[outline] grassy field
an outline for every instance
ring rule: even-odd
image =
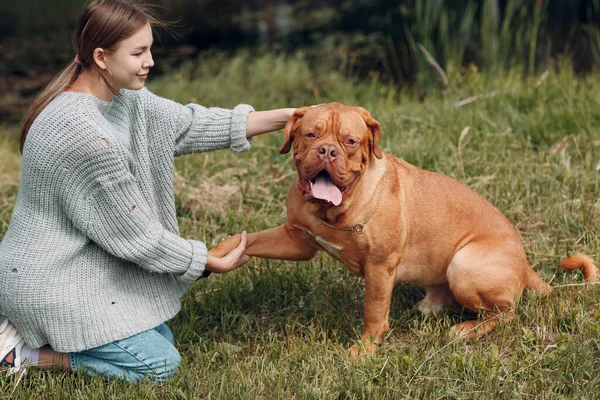
[[[400,92],[377,81],[357,82],[340,73],[311,70],[301,55],[286,58],[273,56],[253,58],[243,53],[228,62],[217,57],[188,65],[149,84],[155,93],[181,101],[230,107],[244,101],[260,109],[304,105],[333,101],[364,106],[382,125],[382,149],[423,168],[441,172],[462,181],[495,204],[518,229],[531,264],[557,291],[545,298],[529,293],[522,298],[515,319],[477,342],[455,341],[447,332],[459,316],[423,317],[409,312],[425,293],[419,288],[401,285],[395,288],[390,318],[391,329],[378,354],[355,362],[348,360],[346,351],[358,339],[362,329],[363,283],[326,254],[319,254],[311,261],[297,263],[252,259],[246,267],[229,274],[196,282],[184,298],[182,312],[170,323],[185,362],[175,380],[160,386],[134,385],[67,373],[30,371],[21,381],[0,378],[0,397],[28,398],[305,398],[309,399],[458,398],[598,398],[600,394],[600,286],[583,285],[581,273],[567,273],[557,268],[558,260],[579,251],[600,259],[600,76],[575,77],[568,67],[525,80],[520,70],[490,77],[471,68],[463,75],[450,76],[448,88],[427,93],[422,103],[411,92]],[[214,243],[228,234],[259,230],[280,224],[285,218],[285,193],[295,177],[290,155],[279,155],[282,132],[255,139],[252,151],[238,156],[226,151],[184,157],[176,161],[177,204],[182,235]],[[19,182],[18,127],[1,127],[0,154],[0,238],[7,229]]]

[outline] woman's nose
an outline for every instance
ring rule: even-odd
[[[152,68],[154,65],[154,63],[152,55],[150,54],[149,58],[145,60],[144,64],[143,62],[143,67],[146,68]]]

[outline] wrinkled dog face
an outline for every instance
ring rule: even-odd
[[[317,106],[298,109],[286,125],[285,130],[286,140],[279,152],[288,153],[293,141],[294,147],[293,153],[295,165],[298,171],[298,187],[308,201],[320,201],[336,206],[341,204],[344,195],[368,165],[372,154],[379,158],[383,157],[378,145],[380,133],[379,123],[370,117],[369,113],[361,107],[348,107],[336,102]]]

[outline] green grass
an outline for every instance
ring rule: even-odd
[[[294,398],[343,399],[366,398],[595,398],[600,384],[600,286],[581,286],[581,273],[567,273],[557,268],[558,261],[570,253],[583,252],[599,260],[600,248],[600,75],[574,77],[566,68],[542,78],[524,79],[517,69],[500,75],[482,75],[473,67],[463,76],[453,78],[445,92],[431,92],[421,104],[411,92],[398,91],[378,81],[358,82],[328,71],[311,70],[301,56],[266,56],[255,59],[243,52],[231,60],[216,57],[189,64],[178,71],[151,82],[153,92],[180,101],[230,107],[243,101],[262,109],[335,101],[365,106],[382,125],[382,143],[384,150],[426,169],[442,172],[462,181],[495,204],[518,228],[532,266],[558,290],[546,299],[530,293],[523,296],[514,320],[476,342],[454,341],[448,334],[449,327],[461,319],[457,316],[427,317],[411,315],[409,310],[424,295],[421,289],[400,284],[395,288],[390,317],[391,328],[378,354],[353,362],[346,357],[347,348],[356,343],[362,330],[363,282],[326,254],[318,254],[312,261],[296,263],[253,259],[241,270],[197,282],[184,298],[182,312],[170,323],[185,362],[175,380],[160,386],[126,384],[67,373],[30,371],[22,381],[0,378],[0,393],[13,398]],[[255,138],[252,151],[238,156],[226,151],[189,156],[176,160],[177,203],[182,235],[211,243],[242,230],[255,231],[280,224],[285,219],[285,192],[295,176],[290,156],[277,153],[282,141],[282,132]],[[0,236],[6,232],[18,187],[19,156],[15,139],[18,127],[3,127],[0,145]],[[479,100],[457,107],[457,102],[477,95]]]

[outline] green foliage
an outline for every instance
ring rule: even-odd
[[[416,1],[414,11],[414,15],[411,19],[407,9],[401,8],[402,13],[406,19],[404,28],[412,59],[414,60],[417,73],[416,85],[428,87],[439,81],[438,72],[434,71],[432,57],[449,74],[456,73],[464,63],[464,56],[470,40],[473,26],[476,21],[477,2],[468,1],[464,7],[459,10],[445,5],[443,1]],[[398,51],[392,55],[397,58]]]
[[[253,56],[243,51],[230,59],[222,55],[206,56],[150,83],[153,92],[183,102],[196,101],[205,105],[230,107],[244,101],[262,109],[334,101],[365,106],[382,125],[382,149],[418,166],[457,178],[494,203],[518,229],[532,266],[558,290],[547,298],[528,293],[522,298],[515,319],[477,342],[456,341],[447,334],[451,325],[460,321],[460,315],[414,316],[409,311],[423,295],[423,290],[400,284],[394,291],[390,316],[391,329],[378,354],[352,363],[345,351],[359,338],[363,324],[363,282],[324,253],[310,261],[297,263],[253,259],[242,270],[196,282],[183,299],[183,310],[170,323],[185,362],[175,380],[160,386],[134,385],[67,373],[31,371],[20,381],[2,376],[0,392],[12,398],[312,398],[371,399],[404,398],[593,398],[600,384],[598,365],[600,322],[597,286],[579,286],[581,274],[559,270],[556,263],[568,254],[581,251],[598,259],[600,252],[600,107],[600,76],[576,77],[570,67],[539,77],[523,78],[521,70],[510,69],[501,74],[483,73],[472,67],[451,80],[452,90],[434,91],[421,103],[410,91],[399,91],[374,78],[365,82],[349,79],[341,72],[313,69],[302,54]],[[285,195],[295,176],[291,156],[277,153],[283,141],[281,132],[255,138],[252,151],[238,156],[226,151],[193,155],[176,159],[177,204],[182,235],[212,243],[241,230],[255,231],[280,224],[285,219]],[[15,128],[5,127],[0,130],[6,137],[0,141],[0,235],[5,234],[18,187],[19,160]]]
[[[397,69],[390,72],[390,76],[402,76],[402,72],[411,68],[399,64],[398,59],[405,56],[402,46],[403,39],[407,42],[413,69],[416,75],[414,81],[421,90],[427,90],[433,86],[452,86],[452,81],[465,71],[460,69],[472,64],[489,73],[502,73],[518,68],[533,76],[540,68],[547,68],[557,62],[549,55],[553,37],[546,27],[549,20],[548,0],[541,0],[526,2],[519,0],[509,0],[501,6],[497,0],[461,2],[459,6],[448,1],[415,1],[413,10],[403,6],[399,7],[400,21],[404,31],[404,37],[393,38],[393,46],[380,46],[384,66]],[[590,49],[590,57],[597,61],[596,52],[598,46],[597,27],[591,23],[582,27],[588,34],[588,43],[586,47]],[[569,56],[567,43],[555,51]],[[587,13],[590,20],[598,11],[597,7]],[[390,19],[387,25],[398,24],[398,18]],[[573,29],[577,29],[577,24],[573,23]]]
[[[86,1],[84,0],[60,0],[56,1],[36,0],[24,0],[16,2],[2,2],[0,5],[0,20],[2,23],[2,31],[7,31],[22,36],[45,30],[71,29],[82,8]]]

